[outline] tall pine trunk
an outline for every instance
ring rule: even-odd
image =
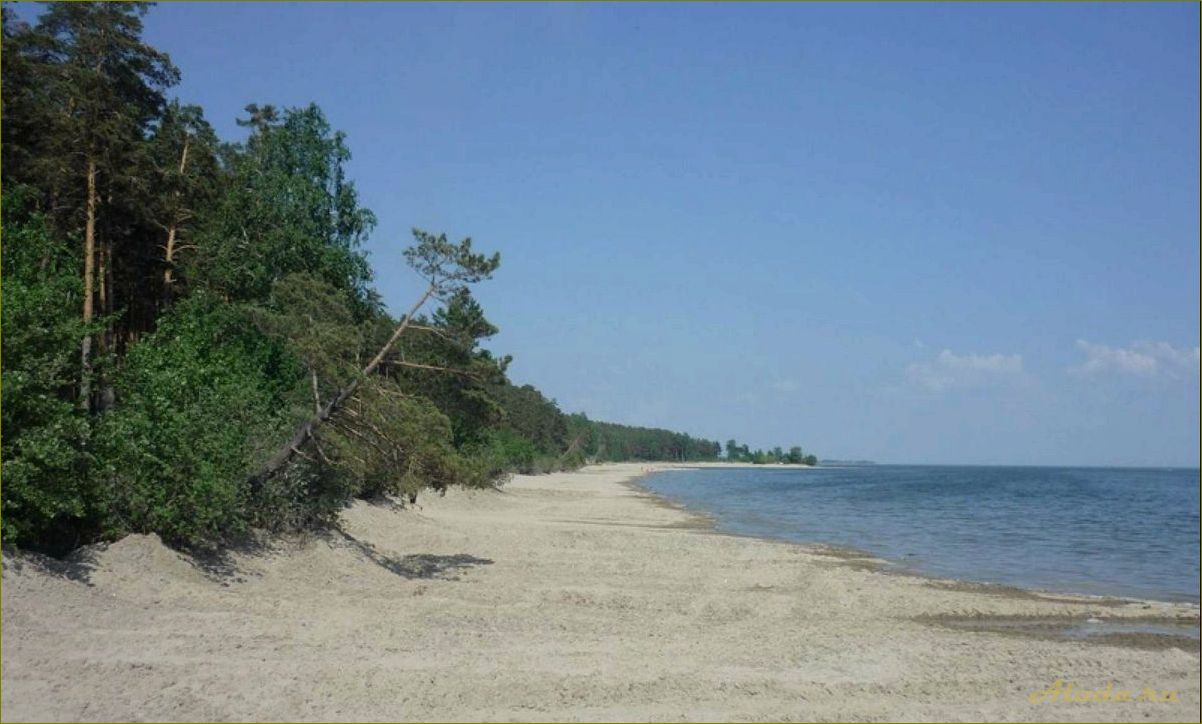
[[[97,172],[95,159],[90,157],[87,163],[87,190],[86,209],[83,292],[83,304],[82,317],[85,325],[90,325],[94,317],[93,294],[95,271],[95,238],[97,203],[96,176]],[[81,370],[80,403],[86,409],[91,409],[92,338],[90,330],[85,333],[81,346]]]
[[[101,238],[95,242],[96,269],[95,274],[95,282],[98,290],[96,302],[98,313],[105,316],[110,312],[111,278],[111,271],[109,267],[110,258],[105,240]],[[97,337],[96,344],[98,352],[102,356],[107,352],[109,337],[107,324],[105,330]]]

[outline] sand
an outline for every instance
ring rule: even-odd
[[[3,575],[2,713],[4,720],[1069,720],[1199,720],[1199,652],[1196,640],[1129,632],[1096,640],[1065,640],[1058,632],[1062,623],[1087,619],[1198,623],[1197,605],[1048,596],[882,572],[871,561],[836,551],[716,534],[705,519],[667,504],[628,483],[653,465],[608,465],[565,474],[515,478],[499,491],[461,491],[419,499],[420,509],[359,502],[342,515],[342,532],[196,561],[141,535],[82,552],[65,565],[26,554],[6,554]],[[1029,698],[1058,680],[1086,689],[1175,692],[1176,701],[1041,702]]]

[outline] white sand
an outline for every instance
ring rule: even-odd
[[[1198,619],[1198,606],[1074,599],[941,585],[925,579],[876,572],[861,564],[798,546],[713,534],[694,517],[622,484],[649,466],[594,466],[577,473],[515,478],[503,491],[453,492],[444,498],[423,497],[420,511],[357,504],[342,517],[348,538],[315,539],[229,559],[234,572],[203,570],[150,537],[134,536],[91,554],[85,582],[46,572],[31,555],[6,556],[3,583],[3,720],[532,720],[952,719],[1198,721],[1199,654],[1144,635],[1109,644],[950,628],[938,622],[952,615]],[[1028,696],[1058,679],[1088,688],[1176,690],[1177,702],[1030,703]]]

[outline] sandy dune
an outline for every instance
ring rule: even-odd
[[[1197,606],[1044,597],[880,573],[865,562],[787,544],[713,534],[699,519],[623,484],[648,466],[613,464],[570,474],[516,478],[501,491],[458,492],[422,499],[420,510],[359,503],[344,513],[344,532],[198,564],[141,535],[83,554],[70,565],[50,564],[28,555],[6,555],[3,579],[3,720],[651,720],[973,719],[1198,721],[1199,657],[1198,644],[1137,633],[1102,642],[1057,639],[1048,634],[1063,616],[1198,621]],[[1029,696],[1059,679],[1084,689],[1175,690],[1177,702],[1030,702]],[[1043,626],[1011,627],[1013,617]]]

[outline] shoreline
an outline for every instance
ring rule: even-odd
[[[702,524],[704,519],[637,485],[641,475],[669,467],[661,464],[616,464],[542,476],[516,476],[499,490],[453,490],[444,497],[425,496],[411,509],[360,502],[343,512],[340,532],[275,543],[258,552],[231,551],[220,566],[203,566],[146,536],[134,536],[81,554],[72,573],[48,570],[27,554],[5,554],[3,585],[3,709],[10,720],[851,720],[855,719],[954,720],[1195,720],[1199,698],[1199,642],[1140,630],[1143,623],[1198,625],[1197,605],[1005,593],[872,569],[798,543],[731,535]],[[1029,698],[1059,680],[1090,690],[1117,687],[1174,692],[1176,702],[1035,702]],[[1134,630],[1092,640],[1061,636],[1056,627],[1092,618],[1134,626]]]
[[[715,534],[769,541],[798,546],[810,553],[847,559],[853,565],[874,566],[873,570],[885,575],[911,576],[944,585],[1019,595],[1034,595],[1046,598],[1062,598],[1074,601],[1090,601],[1105,604],[1148,603],[1191,606],[1202,609],[1202,599],[1176,598],[1157,598],[1108,594],[1094,594],[1077,591],[1045,589],[1033,586],[949,577],[923,571],[898,560],[890,559],[851,545],[812,541],[795,540],[784,536],[759,535],[720,529],[717,514],[680,503],[641,484],[641,480],[655,474],[672,470],[721,468],[736,469],[759,469],[774,466],[745,463],[644,463],[663,466],[633,478],[627,483],[642,493],[661,500],[669,506],[706,520]],[[822,467],[847,467],[843,466],[813,466],[785,464],[777,467],[796,469],[814,469]]]
[[[747,463],[642,463],[652,468],[619,483],[660,505],[688,516],[697,523],[688,526],[708,534],[793,546],[809,555],[830,558],[838,565],[883,575],[917,579],[932,587],[1021,600],[1031,600],[1103,607],[1144,606],[1192,607],[1194,616],[1191,623],[1182,624],[1180,616],[1160,615],[1132,617],[1110,622],[1082,614],[1028,619],[1008,616],[930,617],[931,623],[964,630],[1038,637],[1058,641],[1083,641],[1087,643],[1107,643],[1151,650],[1179,647],[1202,650],[1202,626],[1199,603],[1195,601],[1156,599],[1047,590],[1017,585],[945,577],[926,573],[852,546],[813,541],[799,541],[780,536],[755,535],[720,529],[717,515],[676,501],[647,487],[642,481],[665,471],[695,469],[758,469],[766,466]],[[1101,620],[1100,626],[1117,626],[1120,630],[1133,623],[1147,631],[1112,633],[1100,630],[1085,634],[1080,633],[1081,623]],[[781,468],[812,469],[818,466],[784,464]]]

